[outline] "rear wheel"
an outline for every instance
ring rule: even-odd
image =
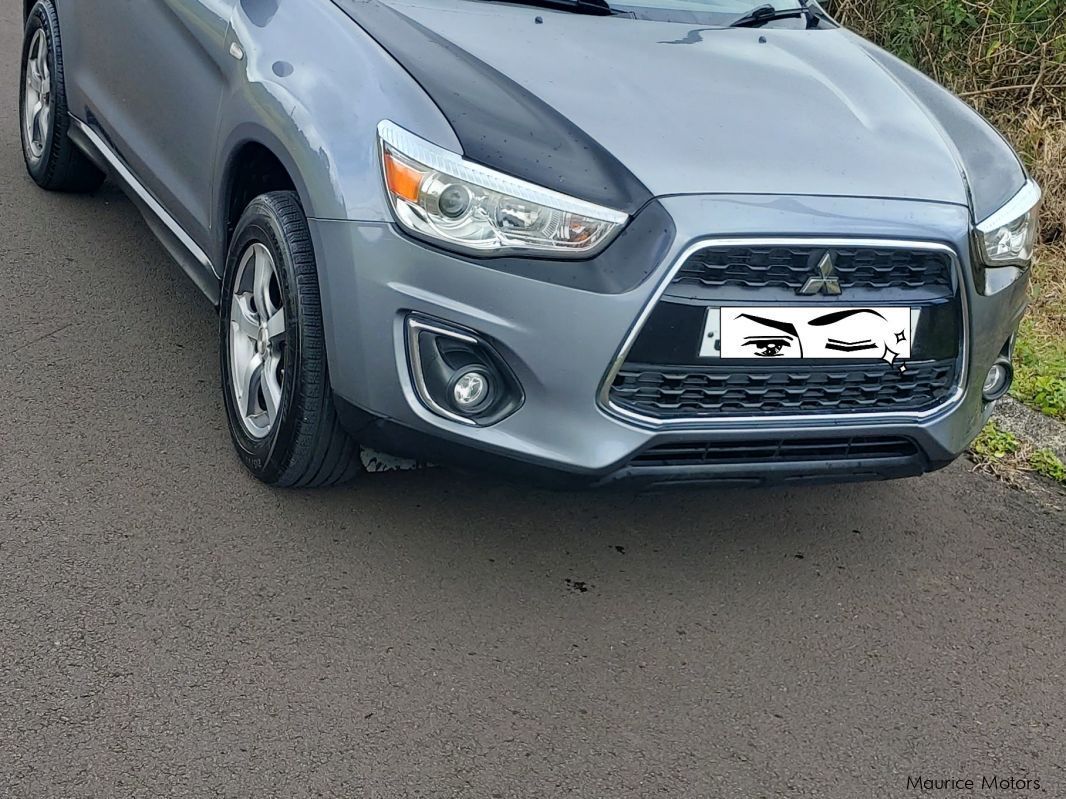
[[[105,176],[71,141],[69,135],[70,118],[68,114],[61,43],[57,16],[51,0],[39,0],[30,12],[25,29],[20,88],[20,127],[24,157],[28,173],[41,188],[52,191],[89,192],[99,188]]]
[[[334,406],[326,359],[316,263],[305,215],[294,192],[273,192],[254,199],[240,219],[232,240],[223,283],[220,331],[221,378],[231,435],[241,460],[262,482],[287,487],[318,487],[343,483],[361,472],[358,446],[341,426]]]

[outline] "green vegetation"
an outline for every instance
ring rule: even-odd
[[[825,0],[826,7],[845,25],[870,38],[951,88],[991,117],[1035,109],[1043,111],[1047,117],[1061,120],[1066,104],[1066,12],[1060,0]]]
[[[1015,355],[1015,382],[1012,392],[1016,398],[1050,416],[1066,420],[1066,340],[1061,339],[1055,340],[1042,337],[1036,329],[1037,325],[1032,319],[1024,321]]]
[[[1020,472],[1035,472],[1061,485],[1066,486],[1066,465],[1049,449],[1035,449],[1009,432],[998,427],[995,422],[989,422],[971,447],[971,456],[978,468],[993,474],[1009,482],[1015,482]]]
[[[1042,449],[1034,452],[1029,459],[1029,464],[1034,471],[1062,485],[1066,485],[1066,465],[1052,452],[1046,449]]]
[[[970,448],[977,462],[997,462],[1006,460],[1018,454],[1022,448],[1021,442],[1012,434],[1002,430],[993,422],[989,422]]]

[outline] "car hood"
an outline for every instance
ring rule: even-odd
[[[858,38],[843,30],[709,29],[686,24],[588,16],[468,0],[387,0],[386,5],[520,86],[572,122],[623,164],[654,195],[697,193],[803,194],[902,198],[967,204],[967,192],[957,152],[936,120],[908,90],[871,57]]]

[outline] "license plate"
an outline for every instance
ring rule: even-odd
[[[807,360],[883,360],[890,363],[911,358],[914,333],[917,327],[918,310],[905,307],[760,307],[708,308],[699,357],[728,359]]]

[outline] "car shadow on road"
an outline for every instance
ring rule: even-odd
[[[932,503],[936,490],[917,481],[792,489],[734,490],[701,489],[650,493],[627,491],[553,492],[487,476],[438,468],[417,472],[366,475],[349,487],[323,492],[277,492],[283,525],[301,531],[312,550],[372,553],[375,564],[393,569],[400,580],[458,585],[477,583],[476,597],[493,585],[498,592],[526,591],[541,597],[545,582],[558,594],[612,594],[628,584],[659,586],[663,592],[699,596],[709,584],[771,585],[832,579],[850,568],[877,569],[912,548],[923,528],[909,513],[884,513],[917,493]]]

